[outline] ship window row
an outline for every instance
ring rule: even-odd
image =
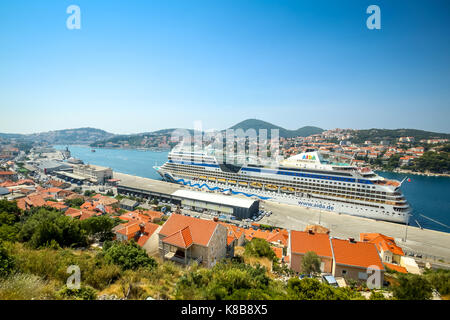
[[[349,192],[353,191],[364,192],[368,192],[368,190],[364,190],[352,188],[345,188],[334,186],[325,185],[310,183],[300,183],[302,184],[294,183],[290,183],[287,181],[268,179],[259,179],[248,177],[245,179],[239,178],[231,174],[218,173],[214,175],[220,178],[245,180],[247,182],[252,182],[273,183],[282,184],[283,186],[300,187],[304,185],[308,185],[316,187],[328,187],[324,190],[332,192]],[[181,173],[183,172],[197,174],[206,174],[208,171],[203,171],[199,172],[194,168],[188,165],[187,168],[179,168],[173,169]],[[387,198],[385,197],[375,196],[375,194],[381,194],[385,195],[385,192],[374,191],[370,191],[371,194],[361,194],[355,193],[356,195],[374,197],[381,199],[398,200],[403,200],[402,198],[398,199]],[[341,190],[332,190],[335,188]],[[331,187],[333,189],[327,189]],[[181,169],[182,170],[176,170],[177,169]]]
[[[297,188],[297,191],[310,192],[314,193],[314,191],[323,192],[327,195],[331,196],[344,197],[349,196],[354,197],[361,201],[375,201],[385,203],[392,205],[406,205],[406,202],[400,202],[390,203],[381,200],[391,200],[380,196],[376,196],[364,194],[360,194],[352,192],[335,192],[337,191],[321,188],[317,188],[306,186],[302,186],[303,190]],[[177,174],[187,179],[198,178],[198,176],[189,173],[177,171]],[[257,182],[261,183],[261,181],[254,180],[256,181],[246,181],[247,184],[253,182]],[[280,187],[285,187],[285,185],[281,185]],[[217,179],[221,179],[218,176]],[[249,187],[252,187],[251,183]],[[222,178],[225,179],[227,178]]]

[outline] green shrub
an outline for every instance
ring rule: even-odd
[[[276,261],[277,259],[275,252],[274,252],[270,246],[270,245],[266,240],[258,238],[253,238],[251,241],[246,243],[244,255],[246,256],[259,257],[265,257],[272,261]]]
[[[54,294],[55,290],[54,286],[50,283],[35,275],[16,273],[18,274],[13,274],[6,278],[0,279],[0,300],[21,300],[44,299],[54,299],[55,295]]]
[[[132,240],[128,242],[123,242],[115,241],[111,243],[105,243],[103,247],[104,253],[104,257],[106,262],[118,265],[124,270],[128,270],[130,269],[135,270],[141,267],[148,268],[155,268],[157,264],[154,258],[148,256],[147,252],[134,241]]]
[[[419,275],[413,274],[400,274],[397,279],[397,284],[393,286],[392,291],[393,291],[393,295],[396,299],[405,300],[426,300],[431,299],[432,295],[432,286],[428,280],[424,277]]]
[[[14,269],[15,265],[15,261],[14,259],[5,248],[4,248],[2,243],[0,243],[0,277],[6,276],[11,273]]]
[[[97,299],[97,295],[96,291],[92,288],[90,287],[82,286],[78,289],[71,289],[66,286],[64,286],[61,290],[57,292],[57,294],[60,298],[65,299],[86,300],[95,300]]]

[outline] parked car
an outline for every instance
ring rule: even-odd
[[[329,275],[322,275],[322,281],[325,283],[329,284],[329,285],[334,287],[338,287],[338,284],[335,278],[333,277],[335,276]]]

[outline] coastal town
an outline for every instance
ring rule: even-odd
[[[285,281],[293,277],[311,277],[303,261],[313,253],[320,263],[314,277],[324,283],[339,288],[366,284],[372,267],[379,271],[379,280],[376,287],[386,298],[393,297],[389,290],[398,274],[411,274],[420,275],[431,269],[450,269],[450,244],[448,234],[442,233],[428,237],[425,229],[420,236],[431,242],[436,250],[434,256],[427,256],[431,251],[424,245],[405,242],[406,238],[398,237],[399,232],[403,233],[403,227],[388,223],[377,229],[375,223],[371,224],[371,233],[364,226],[364,221],[352,228],[352,233],[348,234],[335,224],[326,224],[328,213],[306,209],[304,217],[312,213],[315,217],[299,223],[291,221],[286,224],[286,219],[295,219],[283,214],[292,209],[266,201],[245,199],[238,196],[223,195],[212,192],[200,192],[191,187],[174,185],[170,183],[116,173],[110,168],[84,164],[82,160],[73,158],[68,149],[56,150],[50,146],[35,146],[25,152],[13,145],[1,146],[0,198],[16,203],[21,212],[31,212],[38,208],[48,208],[72,219],[83,221],[96,217],[108,217],[116,222],[111,231],[115,240],[122,242],[136,242],[150,257],[188,267],[196,264],[206,268],[212,268],[221,261],[242,256],[254,239],[263,240],[272,251],[274,259],[259,260],[278,280]],[[412,148],[390,147],[383,144],[356,148],[343,143],[333,144],[322,142],[325,137],[333,137],[345,142],[351,136],[345,131],[338,130],[303,138],[283,140],[284,153],[302,152],[302,148],[314,147],[333,154],[340,158],[351,157],[351,161],[360,161],[361,165],[368,164],[362,160],[353,160],[353,154],[381,155],[384,150],[387,154],[399,152],[411,153],[413,157],[420,157],[423,152],[423,147]],[[90,246],[101,247],[103,241],[95,241]],[[440,299],[439,293],[433,290],[433,299]],[[410,230],[410,238],[419,231]],[[301,220],[302,211],[295,215]],[[255,264],[250,258],[246,263]],[[391,229],[393,234],[384,232]]]

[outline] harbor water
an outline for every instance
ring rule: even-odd
[[[388,172],[376,172],[380,175],[386,178],[402,181],[407,176],[410,180],[406,179],[401,188],[407,200],[413,208],[413,215],[410,220],[410,225],[446,232],[450,232],[450,177],[440,177],[416,175],[410,175]],[[80,159],[87,164],[92,164],[109,167],[115,171],[138,176],[154,179],[160,179],[159,175],[152,166],[164,164],[167,160],[168,152],[150,151],[127,149],[109,149],[97,148],[93,153],[91,148],[86,146],[69,146],[72,157]],[[59,145],[54,147],[59,150],[64,150],[66,146]]]

